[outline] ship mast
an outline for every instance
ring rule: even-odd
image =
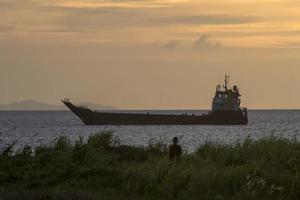
[[[229,75],[225,74],[225,87],[224,85],[225,90],[226,92],[228,88],[229,76]]]

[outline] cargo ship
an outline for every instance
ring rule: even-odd
[[[217,85],[216,88],[215,95],[212,101],[212,109],[207,113],[201,115],[189,114],[152,114],[148,112],[143,113],[117,112],[92,110],[86,106],[80,106],[72,104],[68,98],[61,101],[77,116],[78,116],[85,125],[247,125],[248,121],[247,108],[240,107],[241,101],[241,96],[237,85],[229,86],[229,76],[225,75],[224,85]]]

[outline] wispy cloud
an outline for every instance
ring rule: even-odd
[[[181,15],[173,16],[165,16],[162,12],[160,16],[152,16],[151,13],[143,12],[144,13],[133,11],[119,12],[114,9],[105,9],[101,8],[100,10],[82,10],[70,13],[61,17],[58,22],[59,28],[68,29],[79,32],[88,31],[101,31],[108,28],[110,29],[131,28],[144,28],[151,27],[151,28],[183,26],[190,26],[213,25],[246,24],[258,21],[259,19],[249,16],[238,16],[216,15],[198,15],[186,16],[188,15],[180,16]]]
[[[15,27],[11,25],[0,25],[0,33],[5,33],[15,30]]]
[[[178,48],[178,47],[180,44],[180,42],[176,40],[172,40],[168,41],[168,42],[164,44],[164,47],[168,49],[173,50],[177,48]]]
[[[35,1],[38,2],[42,5],[49,6],[55,6],[69,8],[90,8],[94,9],[99,8],[109,8],[113,7],[118,8],[160,8],[172,6],[172,5],[184,2],[188,2],[188,0],[163,0],[165,1],[157,0],[100,0],[92,1],[72,0],[54,0],[50,1],[45,1],[43,2]]]
[[[208,34],[204,34],[200,36],[194,43],[194,48],[197,49],[208,49],[219,48],[221,47],[221,43],[218,41],[213,41],[211,40],[211,36],[207,35]]]
[[[284,42],[280,43],[277,45],[278,47],[293,48],[300,48],[300,41],[291,41],[287,42]]]
[[[77,39],[101,40],[112,41],[144,42],[164,44],[166,48],[177,48],[175,41],[180,41],[180,45],[184,46],[187,42],[191,42],[200,31],[203,35],[198,40],[195,45],[198,48],[206,46],[215,47],[219,46],[219,43],[209,36],[212,35],[226,46],[232,44],[242,44],[241,46],[248,44],[261,46],[267,37],[268,44],[275,44],[281,41],[297,40],[300,36],[299,35],[300,26],[295,23],[298,20],[295,17],[293,23],[284,23],[287,19],[297,15],[289,12],[282,21],[278,21],[278,15],[267,16],[263,11],[263,7],[259,7],[259,12],[254,13],[248,12],[255,3],[249,0],[245,0],[245,4],[234,0],[229,3],[224,1],[210,0],[197,1],[185,0],[69,0],[2,0],[0,3],[0,10],[1,14],[0,25],[1,36],[12,34],[40,36],[52,36],[67,40],[73,36]],[[277,4],[273,4],[270,8],[266,9],[268,13],[275,13]],[[252,42],[254,37],[260,37],[260,41],[255,44],[249,41],[249,37]],[[283,5],[283,1],[274,0],[274,2],[281,2]],[[171,38],[174,40],[166,43]],[[237,9],[233,10],[234,5]],[[263,6],[263,3],[258,4]]]
[[[149,19],[148,23],[161,24],[165,25],[166,24],[200,24],[198,25],[205,24],[244,24],[261,21],[262,20],[257,17],[253,16],[237,15],[224,15],[216,14],[204,15],[198,14],[200,15],[185,15],[169,16],[153,17]]]

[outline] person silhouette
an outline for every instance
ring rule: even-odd
[[[169,158],[170,160],[177,159],[181,156],[182,152],[181,146],[179,145],[178,144],[178,139],[179,138],[175,137],[173,139],[173,144],[169,146]]]

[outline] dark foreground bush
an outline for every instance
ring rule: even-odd
[[[243,143],[233,146],[212,144],[208,143],[202,146],[194,153],[183,155],[179,161],[168,161],[166,144],[152,144],[145,148],[120,145],[119,141],[108,132],[93,135],[85,142],[81,138],[73,144],[65,137],[59,138],[54,145],[48,147],[42,146],[32,151],[30,147],[26,147],[14,154],[9,151],[2,151],[0,157],[0,199],[37,199],[73,199],[83,200],[106,199],[184,199],[188,200],[199,199],[233,199],[237,200],[266,199],[300,199],[300,143],[279,139],[271,138],[258,141],[247,140]]]

